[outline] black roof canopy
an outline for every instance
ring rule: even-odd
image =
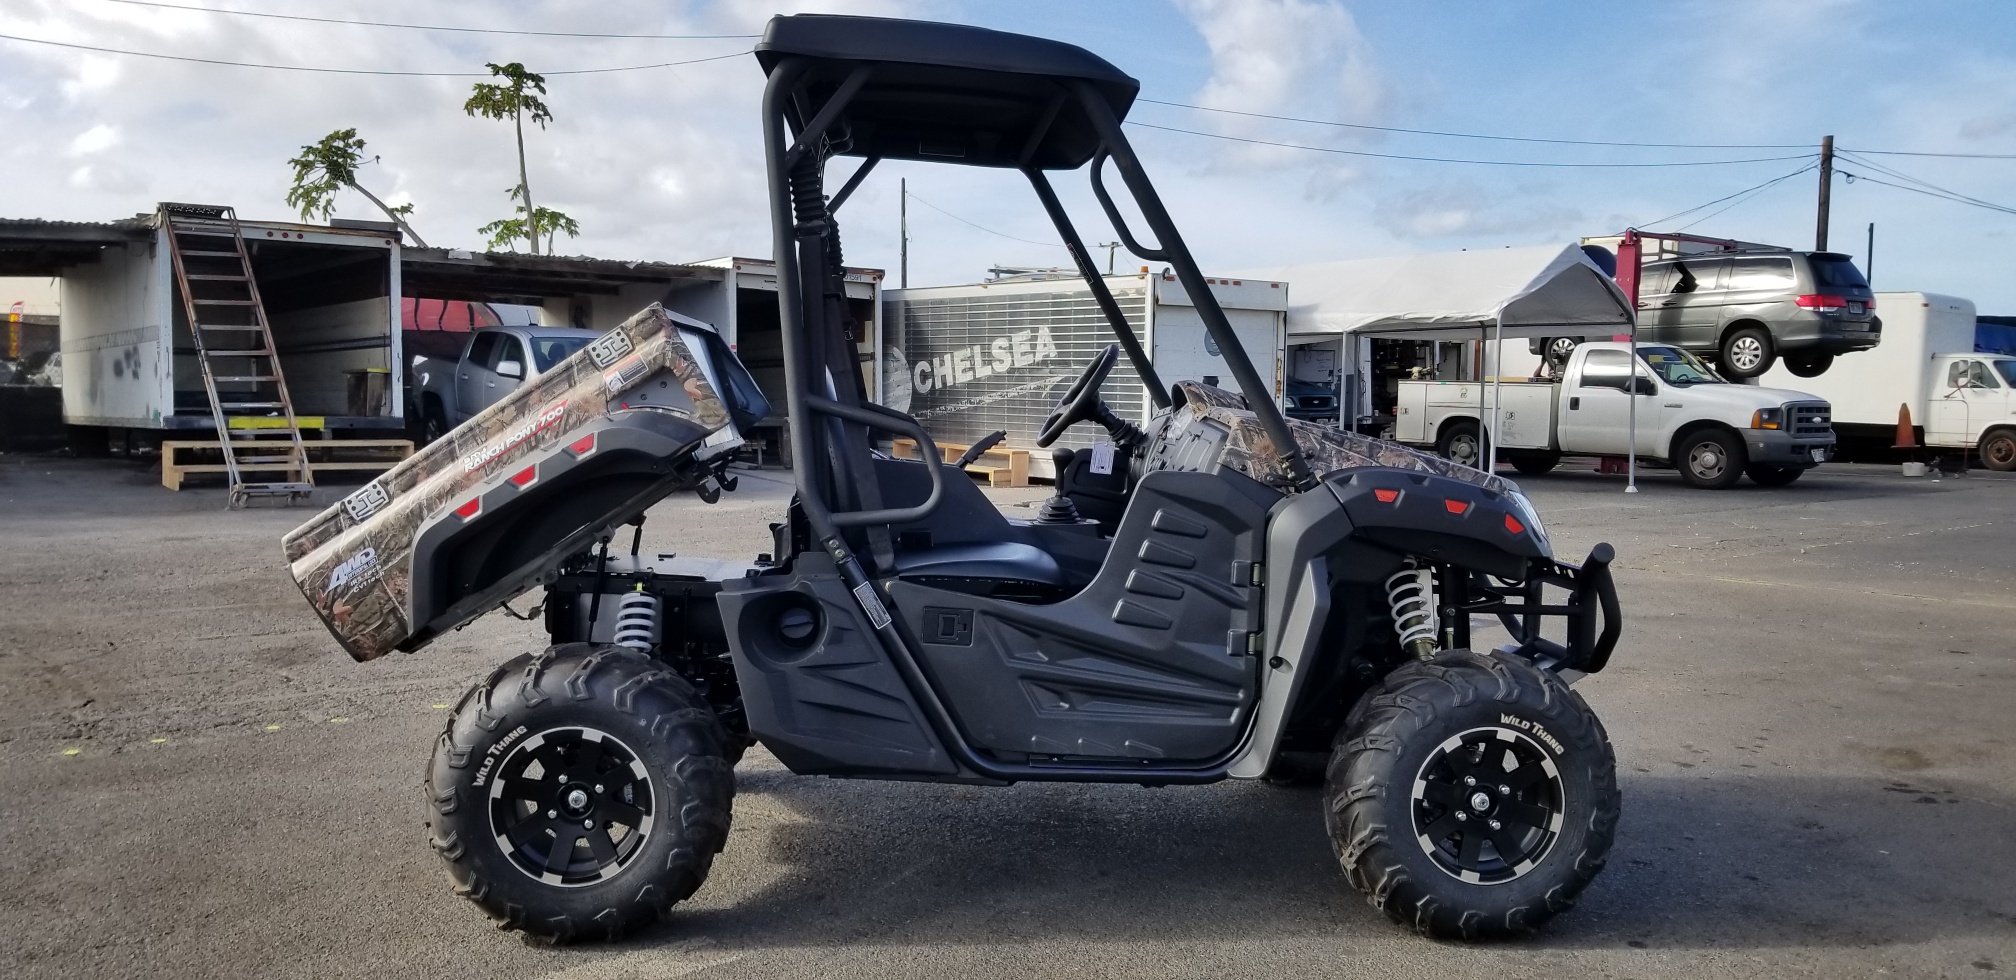
[[[1071,87],[1088,82],[1109,103],[1116,118],[1125,119],[1140,83],[1093,53],[1063,42],[967,26],[881,18],[811,14],[773,17],[755,52],[767,73],[791,56],[804,57],[806,68],[787,116],[794,131],[802,131],[857,67],[871,64],[872,72],[830,132],[841,154],[983,166],[1074,170],[1088,162],[1100,143]]]

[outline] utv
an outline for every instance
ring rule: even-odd
[[[858,17],[800,15],[773,19],[756,53],[769,78],[762,102],[796,490],[769,552],[745,563],[643,555],[618,532],[671,492],[690,490],[709,503],[736,486],[726,460],[771,405],[709,326],[650,307],[288,536],[292,575],[340,642],[359,661],[418,647],[538,585],[552,647],[508,661],[462,697],[437,745],[427,783],[432,840],[461,893],[507,925],[550,940],[620,936],[662,916],[701,886],[729,831],[735,761],[757,742],[796,774],[1000,785],[1026,780],[1199,785],[1229,778],[1324,781],[1326,825],[1343,871],[1377,908],[1427,935],[1470,938],[1524,934],[1569,906],[1605,863],[1620,807],[1606,732],[1568,682],[1605,666],[1621,627],[1604,545],[1579,567],[1555,561],[1539,518],[1513,483],[1393,444],[1284,418],[1246,356],[1120,127],[1137,81],[1073,45],[967,27]],[[1040,436],[1046,446],[1076,423],[1099,425],[1111,443],[1059,454],[1056,494],[1033,521],[1004,518],[910,417],[866,400],[834,214],[883,158],[1014,169],[1029,181],[1110,322],[1116,339],[1064,395]],[[1047,174],[1089,166],[1094,193],[1128,249],[1173,268],[1221,350],[1239,390],[1161,383],[1055,194]],[[1122,419],[1100,395],[1122,349],[1158,410],[1146,427]],[[1110,162],[1156,243],[1138,242],[1101,179]],[[1497,616],[1514,641],[1488,654],[1469,650],[1472,616]],[[927,462],[890,458],[876,446],[896,435],[916,440]],[[836,194],[824,189],[829,160],[862,158]]]

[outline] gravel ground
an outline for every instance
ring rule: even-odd
[[[1185,789],[1036,785],[994,789],[795,778],[759,750],[740,769],[734,833],[707,886],[669,921],[626,943],[550,949],[492,930],[474,907],[450,896],[442,867],[423,842],[422,768],[449,702],[495,663],[543,643],[535,627],[494,614],[420,652],[357,665],[338,651],[284,575],[277,541],[308,509],[224,512],[219,488],[169,493],[138,463],[0,455],[0,973],[17,978],[179,977],[537,977],[1244,976],[1987,977],[2016,970],[2016,642],[2016,481],[1999,474],[1910,481],[1888,467],[1829,466],[1788,489],[1691,492],[1669,473],[1648,474],[1640,495],[1585,470],[1524,479],[1564,556],[1613,541],[1628,628],[1611,670],[1581,683],[1617,746],[1626,810],[1609,868],[1574,910],[1531,942],[1470,946],[1427,942],[1395,929],[1351,891],[1329,857],[1315,792],[1244,783]],[[735,558],[763,550],[789,490],[771,470],[712,507],[682,496],[653,510],[648,547]],[[993,491],[1011,513],[1043,492]]]

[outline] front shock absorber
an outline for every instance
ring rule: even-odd
[[[618,604],[613,641],[617,645],[648,653],[653,652],[660,640],[659,612],[661,602],[657,596],[644,591],[643,583],[639,583],[634,591],[624,595]]]
[[[1403,649],[1423,661],[1431,660],[1437,652],[1437,626],[1432,569],[1422,566],[1410,557],[1403,568],[1386,579],[1385,586],[1393,621]]]

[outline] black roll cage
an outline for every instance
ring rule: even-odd
[[[854,372],[826,348],[833,340],[832,322],[808,330],[809,309],[825,295],[819,280],[830,272],[820,242],[828,229],[818,221],[807,222],[793,210],[822,189],[793,186],[794,175],[823,185],[825,160],[831,147],[845,148],[845,137],[829,139],[850,103],[876,71],[875,63],[856,63],[838,87],[787,142],[788,108],[808,95],[799,84],[814,59],[790,54],[771,67],[762,106],[787,387],[786,400],[794,459],[832,461],[827,487],[812,464],[796,471],[799,501],[816,538],[844,569],[857,565],[842,529],[916,520],[931,511],[943,494],[943,475],[931,467],[932,497],[912,508],[882,508],[864,500],[851,507],[835,507],[868,482],[852,476],[856,460],[845,459],[848,442],[865,449],[865,432],[849,437],[843,423],[917,439],[926,459],[939,458],[933,441],[912,419],[859,398]],[[1111,105],[1089,81],[1055,78],[1056,90],[1038,127],[1022,150],[1019,166],[1069,250],[1080,273],[1158,409],[1170,408],[1170,394],[1093,262],[1045,174],[1030,159],[1068,99],[1078,102],[1101,142],[1091,170],[1095,194],[1130,251],[1148,260],[1168,262],[1195,306],[1242,393],[1276,448],[1278,463],[1298,490],[1317,483],[1266,383],[1257,373],[1126,137]],[[1145,248],[1134,236],[1100,179],[1110,157],[1160,248]],[[880,159],[869,155],[824,210],[828,223],[832,208],[845,201]],[[807,270],[808,259],[819,263],[817,270]]]

